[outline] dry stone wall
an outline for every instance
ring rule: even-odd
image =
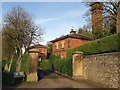
[[[83,65],[83,74],[85,78],[90,80],[91,81],[96,82],[102,85],[104,86],[102,87],[106,87],[117,88],[119,87],[119,76],[120,68],[119,70],[120,64],[120,62],[118,57],[120,54],[120,52],[111,52],[113,53],[108,53],[100,54],[92,55],[84,56]]]

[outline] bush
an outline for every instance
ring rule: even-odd
[[[29,54],[26,54],[22,57],[21,62],[21,68],[20,66],[21,71],[25,72],[26,74],[29,73],[29,63],[30,65],[29,60],[30,62],[29,58]]]
[[[77,47],[76,48],[67,50],[67,59],[73,58],[72,57],[72,53],[75,51],[81,51],[86,55],[96,54],[100,53],[111,52],[120,51],[120,47],[119,49],[120,46],[119,41],[120,43],[119,35],[120,37],[120,33],[116,34],[115,34],[99,39],[98,39],[94,41],[88,43],[81,46]]]

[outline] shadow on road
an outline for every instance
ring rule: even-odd
[[[41,78],[42,79],[48,76],[54,72],[52,71],[46,70],[38,69],[38,82]]]

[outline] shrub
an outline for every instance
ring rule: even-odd
[[[109,52],[120,51],[120,47],[119,49],[120,46],[119,41],[120,43],[119,35],[120,37],[120,33],[116,34],[115,34],[99,39],[98,39],[94,41],[88,43],[81,46],[77,47],[76,48],[67,50],[67,59],[71,59],[72,57],[72,53],[75,51],[81,51],[86,55],[96,54],[101,53]]]

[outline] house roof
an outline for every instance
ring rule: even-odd
[[[29,49],[36,48],[46,48],[48,47],[40,44],[36,44],[38,45],[34,45],[29,48]]]
[[[92,38],[81,34],[71,33],[69,34],[68,34],[64,36],[62,36],[51,41],[49,42],[53,42],[52,43],[57,41],[65,39],[70,37],[71,38],[81,39],[86,40],[91,40],[89,41],[94,40]]]

